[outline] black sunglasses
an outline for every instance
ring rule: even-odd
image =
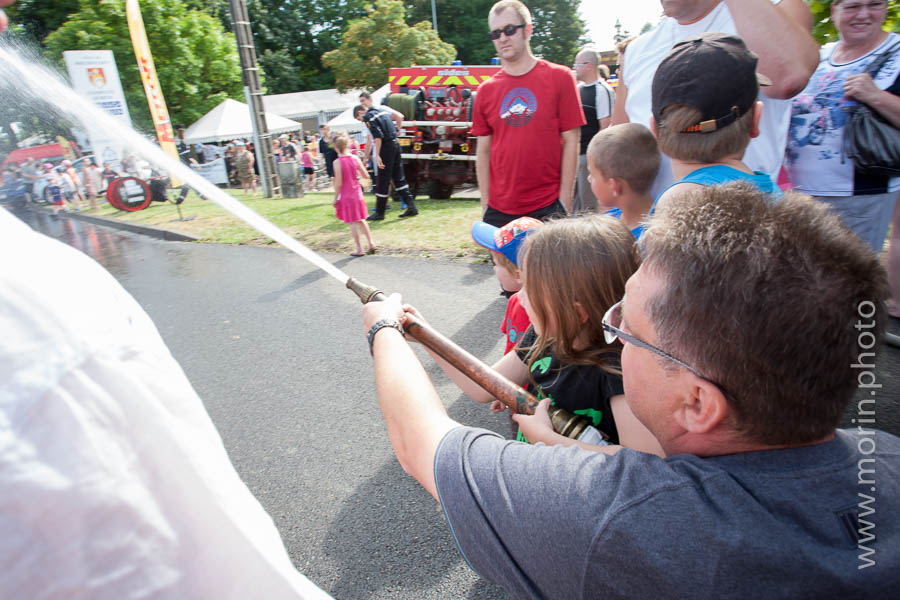
[[[527,25],[523,23],[518,25],[508,25],[501,29],[497,29],[493,30],[489,33],[489,38],[492,40],[498,40],[502,34],[505,34],[508,38],[514,35],[518,29],[523,28]]]

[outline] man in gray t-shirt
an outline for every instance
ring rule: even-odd
[[[694,191],[655,214],[642,237],[644,262],[626,285],[626,298],[603,317],[609,340],[623,341],[622,366],[627,407],[657,437],[667,459],[616,446],[583,448],[551,431],[545,400],[533,416],[514,416],[533,446],[510,442],[484,430],[463,427],[448,417],[424,370],[398,331],[379,323],[372,338],[379,401],[401,465],[441,502],[461,552],[475,571],[505,587],[516,598],[892,598],[900,587],[900,438],[873,430],[879,387],[872,371],[885,323],[886,275],[876,256],[839,224],[839,219],[807,197],[788,193],[778,205],[769,206],[761,193],[742,183]],[[365,306],[366,331],[381,319],[404,319],[398,296]],[[868,390],[872,398],[856,404],[858,430],[835,430],[856,389]]]

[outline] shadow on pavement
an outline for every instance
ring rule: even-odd
[[[459,552],[438,503],[393,460],[374,473],[367,481],[356,487],[327,531],[322,547],[338,578],[332,586],[321,582],[335,598],[385,598],[389,597],[432,598],[466,597],[472,600],[507,598],[503,590],[472,572]],[[492,302],[451,336],[456,340],[476,340],[464,346],[476,357],[482,357],[494,349],[500,337],[497,306]],[[476,404],[450,384],[458,395],[448,407],[449,415],[460,423],[487,428],[509,437],[508,416],[489,413],[488,405]],[[450,581],[445,574],[462,570],[469,572],[472,584],[468,591],[449,587]],[[424,361],[426,370],[440,388],[446,389],[448,381],[438,366],[426,357]]]

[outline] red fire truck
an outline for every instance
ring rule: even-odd
[[[455,186],[465,183],[476,183],[475,164],[476,139],[470,135],[472,124],[472,110],[478,86],[499,70],[500,66],[418,66],[389,69],[390,92],[384,103],[404,115],[403,130],[399,136],[406,177],[414,194],[426,193],[433,198],[449,198]]]

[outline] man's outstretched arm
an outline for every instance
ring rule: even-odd
[[[449,417],[435,389],[421,364],[400,332],[392,327],[383,327],[375,334],[372,347],[375,369],[375,378],[378,401],[386,422],[390,439],[401,466],[411,475],[433,496],[438,499],[434,474],[434,458],[439,445],[445,435],[459,424]],[[384,319],[395,319],[402,322],[404,314],[399,295],[395,294],[382,302],[371,302],[365,305],[363,312],[364,331],[368,333],[374,324]]]
[[[812,17],[810,10],[802,0],[785,0],[774,6],[770,0],[725,0],[733,19],[738,33],[745,41],[749,49],[758,55],[759,59],[757,70],[772,80],[772,86],[762,87],[762,93],[771,98],[786,99],[792,97],[804,89],[819,61],[818,47],[811,35]]]

